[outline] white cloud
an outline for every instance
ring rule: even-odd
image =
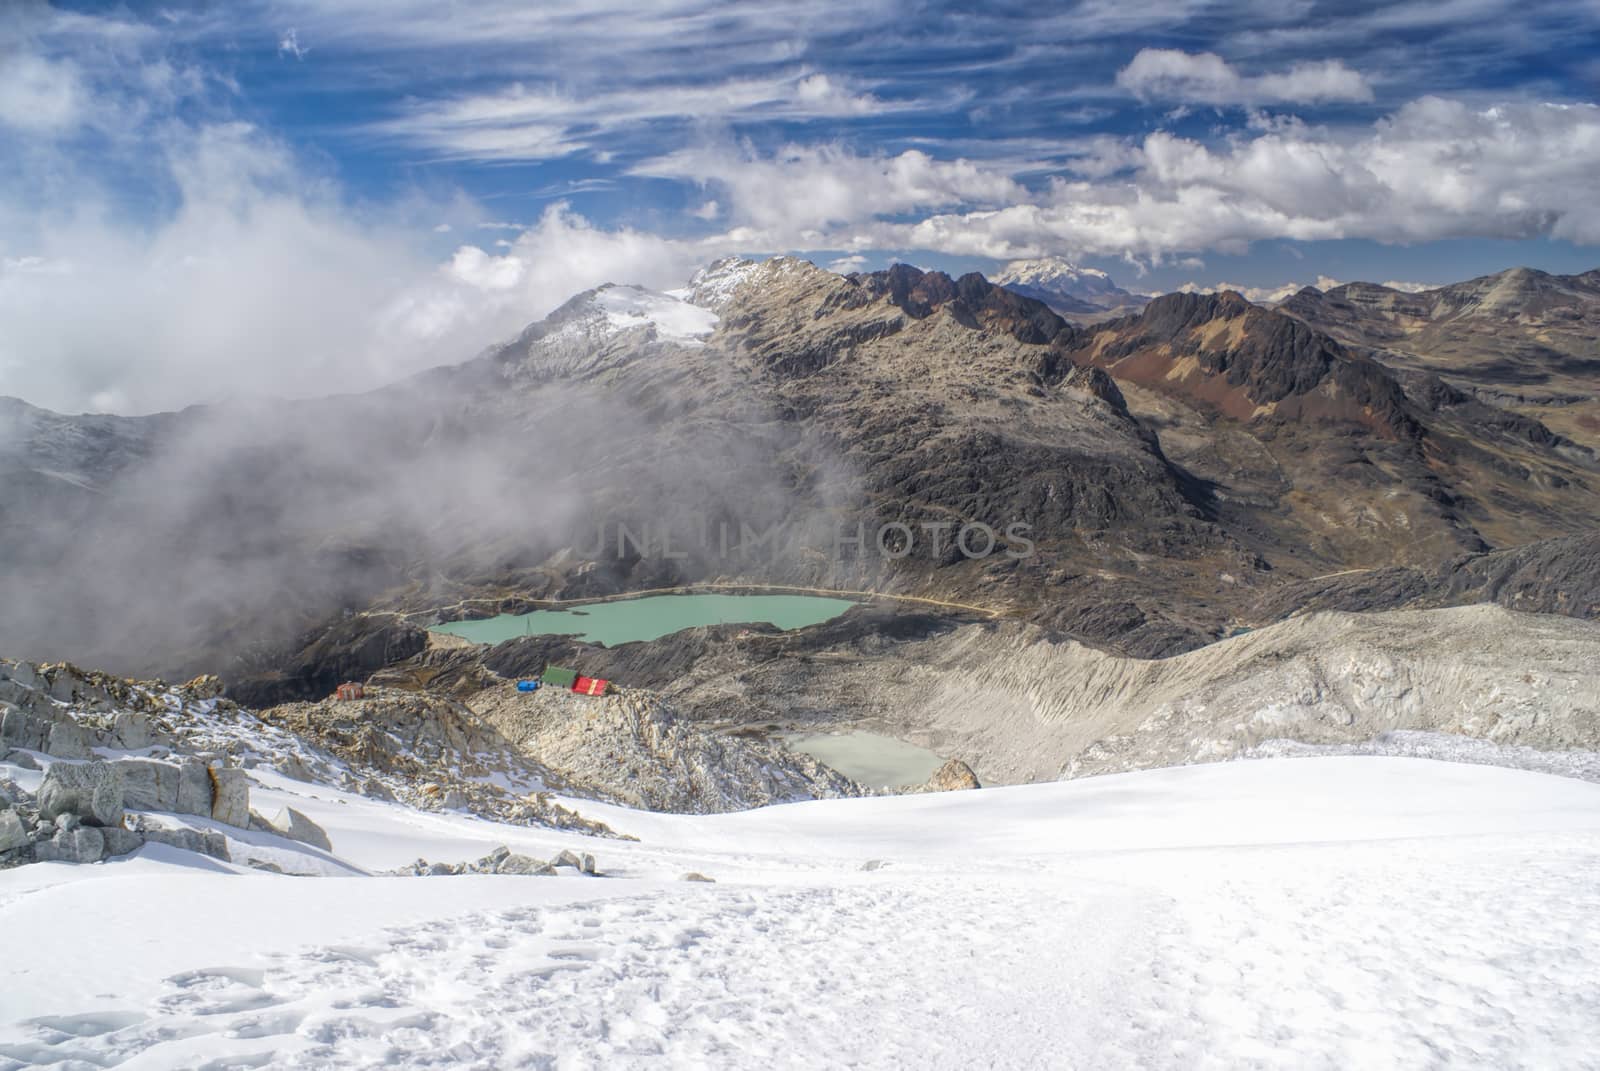
[[[1389,243],[1468,237],[1513,238],[1547,237],[1600,245],[1600,219],[1592,210],[1595,173],[1600,175],[1600,106],[1509,103],[1486,108],[1431,96],[1413,102],[1366,128],[1325,130],[1290,121],[1211,145],[1159,131],[1142,139],[1131,173],[1100,181],[1057,181],[1045,192],[996,209],[932,215],[920,221],[863,223],[851,231],[852,247],[914,248],[1011,260],[1071,249],[1079,255],[1117,255],[1159,259],[1180,251],[1242,252],[1253,240],[1366,238]]]
[[[1373,100],[1373,92],[1365,77],[1338,60],[1297,63],[1284,72],[1245,77],[1220,56],[1210,52],[1190,53],[1174,49],[1144,48],[1116,76],[1117,85],[1143,100],[1209,105],[1251,105],[1276,103],[1361,102]]]
[[[433,222],[446,211],[463,220],[464,205],[424,202],[371,212],[355,210],[340,188],[309,171],[285,147],[245,124],[227,123],[173,132],[164,147],[162,167],[177,199],[174,211],[159,220],[124,216],[86,181],[55,190],[50,201],[73,206],[39,213],[27,227],[0,230],[0,392],[54,409],[147,412],[233,396],[317,395],[367,389],[437,364],[458,362],[544,316],[580,289],[609,281],[635,281],[658,287],[680,284],[707,255],[695,243],[676,243],[634,230],[597,228],[557,203],[498,254],[465,244],[441,264],[433,251]],[[21,213],[20,195],[0,184],[0,218]]]
[[[310,49],[303,47],[299,42],[297,30],[292,27],[282,33],[278,43],[278,52],[280,56],[285,55],[293,56],[297,60],[304,60],[305,56],[309,54]]]
[[[446,264],[400,289],[382,311],[380,336],[425,341],[423,361],[454,362],[548,314],[577,292],[609,282],[631,283],[657,289],[681,285],[698,265],[725,249],[719,246],[672,240],[628,228],[600,228],[575,213],[564,203],[555,203],[535,223],[511,240],[496,241],[506,251],[497,257],[474,245],[461,246]]]
[[[916,149],[891,156],[861,156],[839,145],[789,145],[769,156],[725,146],[682,150],[634,166],[634,175],[673,178],[715,187],[726,195],[719,203],[740,229],[737,236],[752,247],[779,249],[816,244],[826,229],[920,209],[1009,203],[1027,197],[1026,191],[1005,173],[967,160],[938,160]]]
[[[799,121],[872,115],[923,107],[918,102],[887,103],[836,75],[800,72],[708,82],[667,81],[623,83],[607,80],[606,88],[580,90],[515,83],[493,92],[412,102],[400,116],[374,124],[375,133],[421,146],[447,158],[481,160],[550,159],[587,149],[601,157],[627,131],[651,132],[651,125],[671,121],[701,124],[720,121],[779,120]]]
[[[795,100],[807,113],[816,116],[854,116],[869,115],[886,109],[884,103],[870,94],[853,91],[836,78],[823,74],[813,74],[800,79],[795,87]]]
[[[1274,287],[1252,286],[1226,282],[1207,284],[1188,282],[1176,288],[1176,292],[1187,293],[1219,293],[1225,291],[1233,291],[1239,293],[1251,302],[1264,305],[1273,305],[1285,300],[1309,285],[1325,291],[1341,285],[1339,280],[1320,274],[1312,283],[1290,282]]]
[[[0,51],[0,123],[31,132],[55,132],[78,125],[84,118],[89,102],[89,92],[75,63],[67,60],[52,61],[28,51]]]
[[[511,290],[521,282],[526,272],[526,266],[523,261],[514,256],[493,257],[479,247],[467,245],[458,249],[444,270],[450,277],[471,287],[487,291],[502,291]]]

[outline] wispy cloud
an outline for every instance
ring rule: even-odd
[[[452,158],[495,161],[549,159],[592,147],[614,154],[623,135],[638,134],[641,144],[658,144],[660,123],[674,121],[687,124],[790,121],[873,116],[918,109],[917,102],[886,102],[842,78],[820,73],[795,72],[784,75],[709,83],[646,84],[587,92],[518,83],[493,92],[411,103],[400,116],[376,123],[370,129]]]
[[[299,40],[297,30],[292,27],[282,33],[278,43],[278,51],[281,56],[285,55],[291,56],[297,60],[303,60],[310,50],[302,46]]]

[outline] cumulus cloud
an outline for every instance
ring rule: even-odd
[[[1373,100],[1373,92],[1365,76],[1337,60],[1297,63],[1287,70],[1252,77],[1243,75],[1219,55],[1209,52],[1191,53],[1173,49],[1144,48],[1116,76],[1116,84],[1142,100],[1221,106],[1285,103],[1363,102]]]
[[[727,146],[685,149],[635,165],[632,174],[677,179],[712,187],[723,193],[722,207],[740,229],[733,233],[751,247],[781,248],[814,243],[829,228],[912,211],[959,206],[1008,204],[1028,196],[1024,188],[1002,170],[965,160],[939,160],[917,149],[894,155],[860,155],[840,145],[788,145],[769,155]]]
[[[0,393],[62,411],[148,412],[230,397],[322,395],[370,388],[437,364],[458,362],[542,317],[579,289],[614,280],[660,286],[680,284],[701,257],[698,247],[624,229],[597,228],[559,203],[496,255],[468,243],[441,259],[431,222],[444,210],[465,211],[462,206],[429,204],[357,213],[339,187],[309,170],[284,146],[244,123],[208,124],[170,135],[161,167],[174,192],[175,210],[156,222],[120,213],[90,184],[73,187],[69,214],[46,214],[8,235],[0,265]],[[17,208],[19,196],[0,187],[0,207]]]
[[[916,222],[881,222],[856,228],[857,242],[1010,259],[1073,249],[1081,255],[1122,255],[1161,260],[1178,251],[1242,252],[1252,241],[1274,238],[1302,240],[1357,238],[1401,242],[1467,237],[1504,238],[1547,237],[1600,245],[1600,219],[1592,212],[1593,176],[1600,172],[1600,105],[1520,102],[1485,107],[1431,96],[1418,100],[1362,129],[1323,129],[1288,120],[1210,144],[1160,131],[1140,140],[1130,169],[1098,181],[1056,180],[1042,193],[999,208],[933,215]]]
[[[1309,285],[1324,291],[1340,286],[1340,280],[1321,274],[1312,283],[1289,282],[1275,287],[1255,286],[1226,282],[1202,284],[1191,281],[1175,288],[1178,293],[1219,293],[1225,291],[1237,292],[1253,303],[1265,305],[1275,305],[1285,300]]]
[[[445,264],[414,279],[394,294],[381,315],[376,337],[410,340],[419,352],[412,364],[455,362],[545,316],[577,292],[609,282],[636,284],[660,290],[682,284],[704,260],[724,250],[721,244],[669,239],[634,229],[597,227],[561,201],[549,207],[539,220],[512,239],[496,243],[505,252],[496,256],[474,245],[460,246]]]

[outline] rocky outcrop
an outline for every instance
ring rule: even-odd
[[[504,845],[474,862],[453,864],[431,863],[424,859],[389,873],[410,876],[450,876],[468,874],[483,874],[529,876],[558,876],[558,867],[566,866],[583,875],[597,876],[598,872],[593,855],[586,854],[579,856],[565,849],[553,860],[549,862],[513,852]]]
[[[943,630],[909,630],[901,640],[871,639],[835,629],[828,643],[803,634],[757,636],[711,648],[672,688],[674,706],[696,721],[763,729],[838,730],[856,726],[961,757],[986,786],[1227,758],[1273,737],[1320,744],[1351,743],[1396,729],[1427,730],[1550,750],[1600,750],[1600,683],[1586,667],[1600,662],[1600,623],[1481,606],[1359,614],[1317,613],[1262,627],[1164,660],[1116,656],[1017,621],[974,622]]]
[[[981,786],[971,767],[961,760],[952,758],[933,774],[923,789],[936,792],[979,789]]]
[[[863,789],[817,761],[757,739],[714,733],[681,717],[658,695],[631,689],[603,697],[584,697],[550,687],[523,694],[509,682],[475,695],[468,703],[474,713],[499,731],[517,752],[535,757],[577,791],[637,808],[686,813],[716,813],[796,800],[860,795]]]
[[[296,808],[282,808],[274,816],[268,819],[252,814],[251,827],[273,832],[290,839],[316,847],[324,851],[332,851],[332,843],[326,831],[319,825]]]
[[[38,842],[34,847],[35,857],[38,862],[60,862],[84,864],[98,862],[107,856],[107,846],[104,830],[88,826],[69,826],[64,828],[59,828],[52,838]]]
[[[250,707],[268,707],[289,702],[314,701],[333,693],[339,683],[364,680],[377,670],[421,652],[427,645],[426,631],[395,616],[355,616],[299,638],[263,672],[247,663],[241,667],[240,676],[227,691],[232,699]]]
[[[260,713],[266,725],[323,749],[346,765],[350,788],[380,798],[399,799],[428,810],[463,808],[499,820],[608,834],[607,826],[586,819],[552,801],[545,789],[567,783],[534,757],[519,752],[495,726],[480,719],[463,703],[447,697],[374,685],[359,700],[285,704]]]

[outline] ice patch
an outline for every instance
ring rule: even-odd
[[[672,295],[630,286],[608,286],[596,292],[593,302],[604,314],[609,325],[619,331],[652,324],[659,338],[684,343],[698,343],[713,333],[719,321],[718,315],[710,309],[690,303]]]

